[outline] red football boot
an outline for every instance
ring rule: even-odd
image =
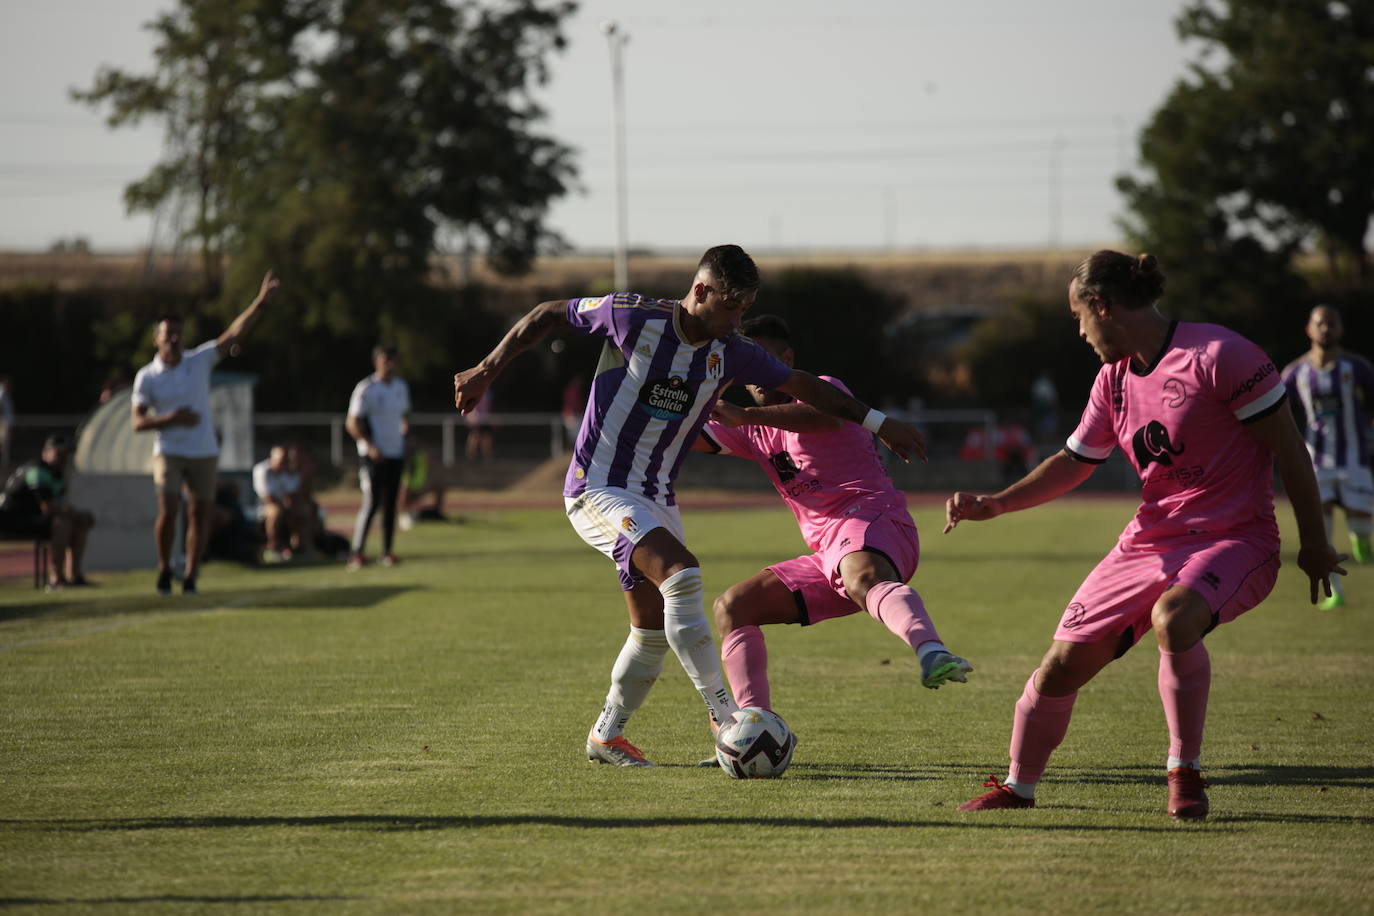
[[[1172,818],[1200,820],[1205,818],[1209,811],[1209,804],[1205,789],[1207,784],[1203,779],[1199,770],[1189,766],[1183,766],[1169,770],[1167,775],[1169,791],[1168,806],[1168,813]]]
[[[989,776],[989,780],[983,783],[984,787],[991,788],[991,791],[979,796],[960,806],[955,810],[966,811],[1005,809],[1030,808],[1035,806],[1035,798],[1024,798],[1018,795],[1010,788],[999,781],[996,776]]]

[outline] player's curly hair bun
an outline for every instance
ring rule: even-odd
[[[1153,255],[1145,253],[1135,257],[1111,250],[1100,250],[1080,263],[1073,274],[1078,283],[1078,295],[1085,299],[1096,299],[1109,305],[1132,309],[1152,306],[1162,297],[1165,286],[1165,277]]]

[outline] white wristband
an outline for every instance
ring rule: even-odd
[[[885,414],[875,409],[870,409],[861,424],[873,433],[878,434],[883,423],[887,418]]]

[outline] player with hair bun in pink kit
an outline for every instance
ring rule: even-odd
[[[1318,488],[1307,452],[1286,403],[1285,388],[1272,360],[1250,341],[1220,326],[1172,321],[1156,310],[1165,279],[1153,255],[1134,257],[1104,249],[1080,263],[1069,285],[1069,305],[1081,335],[1103,362],[1078,427],[1061,450],[1008,489],[994,495],[954,494],[947,502],[946,534],[962,521],[980,521],[1047,502],[1077,487],[1119,446],[1142,479],[1142,504],[1110,553],[1092,571],[1067,606],[1050,647],[1015,706],[1007,780],[984,783],[992,790],[962,805],[959,811],[1033,807],[1036,788],[1051,754],[1065,736],[1077,690],[1152,629],[1160,652],[1158,686],[1170,734],[1167,768],[1169,816],[1201,820],[1210,810],[1199,761],[1211,675],[1204,635],[1260,604],[1273,588],[1279,566],[1279,535],[1273,508],[1272,471],[1276,465],[1298,522],[1298,565],[1309,578],[1313,603],[1345,559],[1327,541]]]

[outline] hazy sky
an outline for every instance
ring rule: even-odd
[[[1113,242],[1120,205],[1111,178],[1134,163],[1137,132],[1184,70],[1186,54],[1172,27],[1183,0],[855,0],[841,4],[801,0],[693,0],[691,4],[628,0],[587,0],[567,29],[571,47],[553,62],[553,82],[540,93],[550,111],[549,131],[579,151],[582,188],[555,207],[551,224],[579,248],[607,248],[614,239],[611,76],[603,22],[614,18],[631,37],[625,55],[630,239],[633,246],[696,249],[728,239],[752,248],[1035,247]],[[158,159],[162,134],[157,124],[110,132],[99,114],[67,100],[68,87],[87,84],[105,62],[140,72],[150,70],[152,39],[143,26],[171,0],[0,0],[0,247],[42,249],[59,237],[86,236],[99,248],[142,246],[150,240],[151,219],[124,215],[121,189]],[[1060,163],[1059,194],[1051,194],[1052,162]]]

